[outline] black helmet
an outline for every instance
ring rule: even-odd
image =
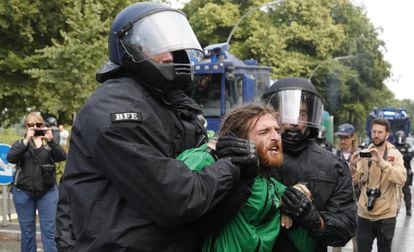
[[[45,119],[45,123],[46,127],[57,127],[58,123],[57,124],[57,119],[54,117],[48,117]]]
[[[262,96],[262,99],[268,104],[274,107],[278,114],[278,120],[283,124],[305,124],[310,130],[309,138],[314,138],[318,135],[318,131],[321,125],[324,108],[324,101],[313,84],[308,79],[293,77],[286,77],[278,80],[269,87]],[[304,110],[303,105],[307,105]]]
[[[406,137],[404,131],[400,130],[395,133],[395,144],[397,145],[401,145],[405,144],[406,140]]]
[[[142,2],[131,5],[120,12],[116,17],[113,22],[110,30],[108,43],[110,64],[106,63],[103,68],[97,74],[104,74],[118,69],[121,67],[130,70],[139,78],[145,82],[158,89],[164,89],[172,85],[177,85],[180,89],[182,85],[187,85],[191,80],[191,65],[202,58],[203,52],[199,43],[185,16],[181,11],[170,8],[162,4],[150,2]],[[172,53],[174,59],[173,63],[163,64],[150,60],[152,56],[163,54],[164,53]]]
[[[327,139],[326,138],[326,128],[323,126],[321,126],[318,132],[318,134],[317,138],[323,140]]]

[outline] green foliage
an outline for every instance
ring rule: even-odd
[[[12,0],[0,2],[0,67],[0,81],[2,85],[2,91],[0,95],[0,125],[9,125],[17,121],[30,110],[37,110],[49,114],[57,115],[59,121],[70,124],[74,113],[78,112],[85,100],[96,87],[95,72],[105,61],[107,53],[107,36],[112,21],[117,13],[133,1],[127,0],[119,0],[115,1],[105,0],[93,0],[31,1],[30,5],[26,1]]]
[[[7,144],[11,146],[13,143],[22,137],[22,135],[17,129],[13,128],[9,128],[5,129],[6,128],[0,128],[0,143],[3,144]]]
[[[363,127],[365,116],[373,107],[394,104],[399,104],[384,84],[384,80],[390,76],[390,64],[385,61],[383,52],[385,45],[378,37],[377,30],[369,21],[363,9],[353,6],[350,0],[288,0],[258,8],[270,0],[191,0],[183,9],[203,46],[226,41],[231,31],[235,27],[230,43],[230,51],[240,59],[255,58],[260,64],[271,66],[273,79],[288,76],[310,77],[326,101],[326,108],[335,119],[335,123],[350,122],[358,127]],[[56,115],[61,123],[71,124],[73,115],[81,108],[85,100],[98,85],[95,79],[95,72],[104,63],[107,53],[107,36],[112,21],[117,13],[135,0],[77,0],[43,1],[5,0],[0,2],[0,125],[9,125],[17,121],[30,110],[37,110]]]
[[[230,51],[241,59],[254,58],[263,65],[272,66],[272,77],[276,79],[287,76],[310,77],[326,101],[326,108],[335,119],[335,123],[349,122],[354,124],[363,131],[366,116],[373,107],[383,103],[393,103],[393,96],[383,83],[390,74],[390,64],[385,61],[383,54],[384,42],[379,39],[375,28],[368,19],[363,9],[355,6],[348,0],[287,0],[260,8],[256,7],[267,1],[221,1],[193,0],[185,6],[184,10],[188,15],[197,35],[204,45],[226,41],[228,35],[233,27],[245,13],[250,13],[239,24],[230,42]],[[221,20],[215,17],[216,11],[227,18]]]

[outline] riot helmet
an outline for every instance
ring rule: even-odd
[[[199,43],[184,13],[178,10],[170,8],[162,4],[149,2],[142,2],[131,5],[120,12],[113,21],[110,31],[108,43],[109,53],[109,59],[112,64],[106,64],[106,72],[119,66],[129,70],[142,80],[153,87],[162,90],[169,87],[182,89],[191,82],[192,72],[192,65],[202,59],[203,52]],[[151,58],[166,53],[171,53],[174,59],[172,63],[161,63],[151,60]]]
[[[404,131],[400,130],[395,133],[395,144],[398,145],[404,145],[406,141],[406,139]]]
[[[52,117],[48,117],[45,119],[45,123],[46,127],[57,127],[58,123],[57,124],[57,120],[56,118],[51,116]]]
[[[298,135],[288,139],[297,139],[293,141],[299,141],[305,138],[316,138],[322,121],[322,117],[324,109],[324,100],[319,94],[314,85],[308,79],[293,77],[287,77],[276,81],[267,89],[262,97],[265,102],[273,107],[277,112],[278,120],[280,124],[305,125],[309,130],[309,134],[305,136]],[[288,133],[285,130],[282,137]]]
[[[318,132],[318,134],[317,138],[323,140],[327,139],[326,138],[326,128],[323,126],[321,126]]]

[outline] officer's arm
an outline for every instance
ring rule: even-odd
[[[94,150],[94,159],[107,177],[129,204],[136,208],[136,210],[143,213],[159,225],[164,226],[172,226],[179,225],[196,220],[208,212],[230,193],[235,183],[237,183],[240,175],[239,170],[227,159],[220,160],[199,172],[193,172],[181,161],[166,156],[169,146],[165,146],[165,140],[162,134],[143,132],[144,128],[126,123],[121,123],[113,126],[102,132],[98,137]],[[156,144],[164,144],[163,147]]]

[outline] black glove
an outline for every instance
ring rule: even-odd
[[[287,188],[282,197],[282,204],[281,211],[285,214],[292,218],[294,222],[295,222],[301,226],[306,228],[313,232],[320,231],[321,227],[321,217],[317,210],[310,200],[306,196],[305,194],[294,188]]]
[[[256,145],[247,140],[232,136],[224,136],[219,138],[216,147],[216,154],[219,158],[230,157],[233,164],[237,165],[240,169],[240,177],[249,179],[257,176],[257,171],[259,167],[259,161],[256,149]]]

